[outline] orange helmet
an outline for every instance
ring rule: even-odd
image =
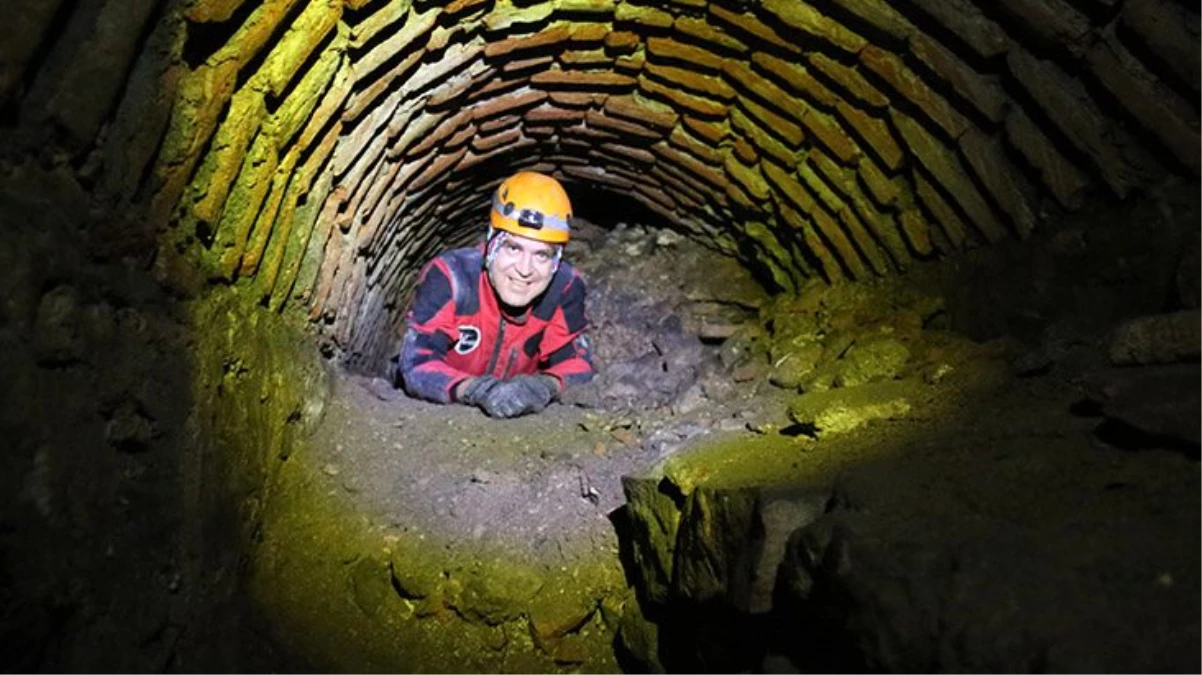
[[[570,238],[569,221],[572,215],[570,201],[563,187],[555,178],[537,172],[523,171],[515,174],[501,183],[494,194],[490,216],[491,225],[495,229],[551,244],[565,244]]]

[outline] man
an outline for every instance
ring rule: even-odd
[[[405,388],[411,395],[437,402],[457,402],[477,406],[490,416],[508,418],[541,411],[569,385],[590,381],[595,372],[586,338],[585,283],[572,266],[560,259],[570,235],[571,204],[561,184],[552,177],[523,170],[502,182],[493,196],[488,233],[483,246],[446,251],[424,267],[408,317],[399,364]]]

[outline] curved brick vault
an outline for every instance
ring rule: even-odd
[[[401,302],[419,264],[440,247],[476,237],[490,186],[517,166],[531,167],[637,201],[672,225],[766,269],[786,291],[814,276],[830,282],[897,273],[917,261],[1032,232],[1050,213],[1147,191],[1170,177],[1199,177],[1199,21],[1196,4],[1173,0],[671,0],[565,0],[554,2],[495,0],[195,0],[164,9],[149,1],[64,3],[29,3],[0,75],[2,99],[22,93],[82,144],[102,147],[109,190],[141,195],[171,246],[214,278],[247,285],[268,308],[299,307],[356,364],[377,363],[392,348]],[[65,26],[80,38],[66,50],[86,63],[43,54],[46,36]],[[98,102],[72,94],[77,87],[112,91]],[[145,65],[153,52],[167,68]]]

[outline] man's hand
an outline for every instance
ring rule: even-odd
[[[541,411],[547,406],[558,392],[558,384],[554,378],[546,375],[519,375],[507,380],[496,381],[483,396],[478,404],[490,417],[509,418]]]
[[[491,390],[502,381],[490,375],[483,375],[464,380],[456,386],[456,399],[465,404],[475,406],[480,406]]]

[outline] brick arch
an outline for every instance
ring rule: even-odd
[[[1174,176],[1199,177],[1197,11],[1187,4],[1161,0],[1115,3],[834,0],[677,0],[661,3],[615,0],[411,2],[407,0],[197,0],[185,13],[185,28],[198,36],[229,36],[183,76],[157,166],[156,216],[203,246],[202,263],[214,277],[250,284],[268,308],[302,307],[315,324],[354,359],[379,360],[400,320],[399,307],[418,265],[443,245],[468,238],[484,209],[489,188],[515,167],[532,167],[625,194],[679,229],[720,246],[735,239],[788,290],[816,276],[832,283],[900,273],[917,261],[938,259],[1046,227],[1048,216],[1098,199],[1123,200]]]

